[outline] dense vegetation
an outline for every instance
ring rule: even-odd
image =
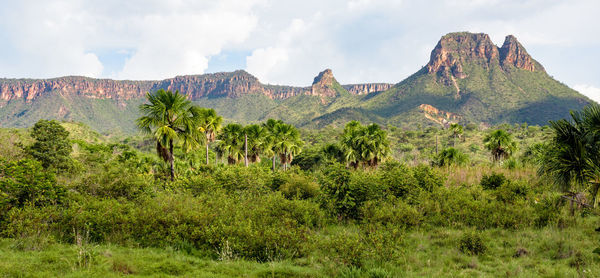
[[[587,108],[572,120],[555,122],[549,127],[518,125],[482,130],[475,126],[408,130],[349,122],[344,128],[316,131],[298,129],[275,119],[249,126],[230,124],[223,126],[215,112],[194,106],[170,92],[159,92],[144,110],[144,116],[138,122],[151,136],[132,138],[106,138],[82,126],[41,120],[31,130],[1,129],[0,195],[0,272],[9,277],[74,275],[87,276],[147,275],[293,277],[498,276],[597,276],[600,272],[598,250],[596,204],[578,196],[595,200],[598,166],[595,160],[598,143],[597,106]],[[589,158],[578,172],[569,166],[559,167],[560,155],[574,153]],[[563,139],[560,126],[578,132],[583,150]],[[559,174],[571,187],[557,187],[552,183]]]

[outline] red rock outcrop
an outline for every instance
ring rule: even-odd
[[[250,94],[262,94],[272,99],[283,99],[300,95],[312,95],[326,97],[334,97],[338,95],[335,89],[338,84],[330,70],[323,71],[316,77],[311,87],[299,87],[272,85],[264,85],[254,76],[242,70],[232,72],[225,72],[212,74],[179,76],[159,81],[135,81],[100,79],[96,79],[84,77],[65,77],[50,79],[0,79],[0,100],[7,101],[18,99],[30,101],[44,94],[55,93],[66,95],[71,94],[100,99],[112,99],[125,100],[144,97],[147,92],[162,89],[182,92],[194,100],[206,97],[222,97],[235,98]],[[391,84],[376,83],[378,84],[364,84],[348,85],[350,92],[357,95],[371,93],[385,90],[392,86]]]
[[[95,79],[89,78],[72,76],[74,77],[65,77],[50,79],[42,79],[38,80],[32,79],[0,79],[0,99],[7,101],[20,98],[29,101],[46,93],[55,92],[62,94],[74,94],[81,95],[92,98],[111,99],[125,99],[138,98],[144,95],[152,86],[152,82],[144,81],[119,81],[107,79]]]
[[[448,127],[450,123],[459,121],[462,117],[459,115],[451,112],[440,110],[433,106],[428,104],[422,104],[417,108],[424,112],[425,117],[441,125],[441,126]]]
[[[368,83],[364,84],[357,84],[343,85],[342,87],[348,91],[350,93],[354,95],[364,95],[385,91],[391,88],[394,84],[384,83]]]
[[[500,53],[500,62],[503,68],[511,66],[522,69],[530,71],[544,71],[541,65],[537,65],[530,56],[525,49],[518,41],[513,35],[508,35],[499,51]]]

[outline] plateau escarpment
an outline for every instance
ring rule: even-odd
[[[420,70],[397,84],[373,83],[340,85],[329,68],[320,72],[308,87],[263,84],[254,76],[244,70],[198,75],[188,75],[155,81],[134,81],[69,77],[46,79],[0,79],[0,127],[26,127],[43,118],[83,122],[100,131],[121,128],[128,132],[135,131],[135,119],[138,115],[137,105],[145,101],[145,94],[160,89],[182,92],[199,105],[213,108],[227,119],[243,122],[261,121],[268,118],[278,118],[297,125],[320,127],[331,125],[339,126],[352,119],[410,128],[418,124],[445,126],[453,122],[482,124],[513,123],[547,124],[549,120],[567,117],[570,110],[577,110],[588,104],[590,100],[549,76],[542,65],[534,59],[514,36],[508,35],[500,48],[494,44],[487,34],[460,32],[443,35],[431,53],[429,62]]]
[[[224,72],[211,74],[179,76],[159,81],[136,81],[101,79],[74,76],[49,79],[0,79],[0,99],[6,101],[21,99],[29,101],[46,94],[55,93],[66,95],[76,95],[98,99],[113,99],[126,100],[144,97],[146,93],[161,89],[177,91],[187,95],[193,100],[204,98],[217,98],[221,97],[236,98],[246,95],[253,94],[264,95],[271,99],[284,99],[301,95],[311,95],[327,97],[335,97],[335,92],[330,88],[334,81],[337,84],[331,70],[326,70],[315,78],[315,83],[310,87],[299,87],[262,84],[256,77],[242,70],[231,72]],[[350,93],[360,95],[383,91],[391,86],[391,84],[376,83],[372,84],[365,84],[347,85]]]

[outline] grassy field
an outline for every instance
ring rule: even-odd
[[[163,249],[151,248],[130,248],[112,245],[69,245],[53,243],[44,244],[39,250],[30,250],[33,243],[20,240],[6,239],[0,241],[0,277],[117,277],[126,275],[133,277],[168,277],[172,276],[193,277],[598,277],[600,273],[600,256],[592,252],[600,237],[600,233],[594,232],[599,219],[594,216],[579,221],[575,226],[566,229],[550,228],[519,230],[489,229],[482,232],[487,249],[483,255],[467,255],[459,250],[459,242],[464,231],[455,229],[426,229],[411,231],[404,234],[398,248],[401,254],[395,262],[381,263],[369,260],[362,268],[340,267],[336,257],[317,252],[301,259],[263,262],[249,261],[232,258],[221,260],[196,254],[196,250],[181,251],[170,248]],[[346,227],[329,227],[328,229],[349,229]]]

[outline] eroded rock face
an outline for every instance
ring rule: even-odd
[[[428,104],[422,104],[417,108],[424,112],[425,117],[439,124],[444,127],[447,127],[451,124],[449,123],[458,122],[462,117],[459,115],[451,112],[440,110],[433,106]]]
[[[500,53],[500,62],[503,68],[506,68],[510,66],[530,71],[545,71],[539,64],[536,68],[536,64],[531,57],[524,48],[513,35],[508,35],[499,51]]]
[[[337,93],[336,92],[333,87],[337,82],[334,77],[331,69],[326,69],[318,74],[314,79],[313,83],[311,87],[311,95],[315,96],[328,97],[335,97]]]
[[[354,95],[364,95],[385,91],[391,88],[394,84],[382,83],[369,83],[365,84],[357,84],[343,85],[343,88],[347,90],[350,93]]]
[[[204,97],[228,97],[233,98],[248,94],[260,94],[264,92],[264,88],[257,78],[244,71],[240,70],[239,71],[222,73],[199,75],[177,76],[177,77],[157,82],[152,88],[152,92],[161,89],[181,92],[187,95],[192,99],[198,99]]]
[[[60,78],[36,80],[32,79],[0,79],[0,99],[7,101],[15,99],[22,99],[29,101],[46,93],[53,92],[57,92],[61,94],[74,94],[81,95],[92,98],[107,99],[119,99],[124,100],[141,97],[152,87],[152,82],[144,81],[119,81],[107,79],[95,79],[83,77],[62,77]]]
[[[517,40],[514,36],[508,34],[503,45],[500,49],[492,42],[487,34],[480,33],[476,34],[472,33],[462,32],[460,33],[451,33],[442,37],[432,52],[429,63],[426,65],[427,73],[439,75],[442,82],[448,86],[452,85],[456,87],[457,94],[460,92],[456,80],[468,77],[469,73],[464,70],[466,63],[478,65],[488,70],[499,65],[504,70],[514,67],[530,71],[543,70],[541,66],[533,60],[522,45]]]
[[[80,95],[91,98],[126,100],[144,97],[146,93],[162,89],[180,92],[187,95],[193,100],[208,97],[222,97],[235,98],[250,94],[261,94],[273,99],[283,99],[300,95],[312,95],[326,97],[336,97],[336,92],[333,85],[338,83],[333,76],[332,71],[328,69],[320,73],[315,79],[312,87],[297,87],[262,84],[256,77],[242,70],[212,74],[179,76],[159,81],[130,81],[103,79],[96,79],[84,77],[65,77],[50,79],[0,79],[0,100],[7,101],[18,99],[30,101],[44,94],[53,93]],[[392,86],[391,84],[375,83],[377,84],[364,84],[348,85],[350,92],[357,95],[371,93],[385,90]]]
[[[432,52],[429,63],[426,66],[428,73],[441,73],[447,80],[451,77],[462,79],[468,76],[463,70],[463,64],[467,61],[474,61],[484,66],[486,66],[498,60],[499,52],[497,46],[494,45],[487,34],[477,33],[479,34],[467,33],[452,33],[442,37]]]

